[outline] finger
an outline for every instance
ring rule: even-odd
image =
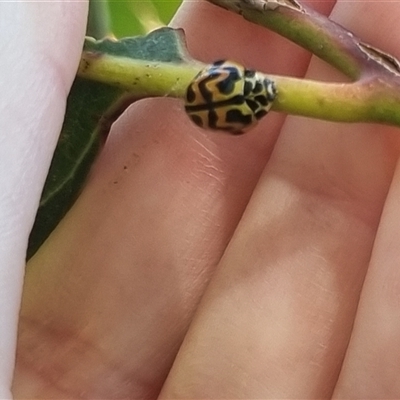
[[[0,283],[0,398],[5,399],[11,397],[9,393],[13,370],[18,315],[24,270],[28,236],[33,223],[40,195],[60,128],[68,89],[72,82],[76,68],[82,43],[85,4],[75,5],[73,9],[65,3],[9,2],[1,2],[0,7],[0,29],[2,40],[0,44],[1,95],[0,102],[0,124],[1,128],[0,149],[1,176],[0,181]]]
[[[399,180],[399,170],[397,169],[394,181],[391,187],[375,243],[371,262],[363,288],[354,328],[338,383],[333,398],[375,399],[380,398],[400,398],[400,387],[398,379],[398,372],[400,336],[398,301],[398,289],[400,280],[398,264],[400,255],[397,240],[399,233],[397,223],[399,216],[399,197],[400,193]]]
[[[397,222],[399,218],[399,166],[397,165],[396,171],[381,218],[378,233],[375,241],[370,264],[363,288],[352,335],[341,372],[339,381],[334,393],[334,398],[361,398],[365,399],[382,398],[400,398],[400,387],[398,379],[399,347],[400,328],[398,323],[399,319],[398,302],[398,290],[400,279],[398,270],[399,248],[397,241],[399,234]],[[343,18],[350,18],[359,15],[363,15],[362,22],[358,28],[372,43],[397,57],[400,56],[398,45],[400,35],[395,28],[400,12],[395,4],[388,3],[382,8],[378,3],[370,2],[360,3],[356,2],[350,7],[348,3],[344,2],[343,9]],[[377,14],[385,22],[379,31],[366,29],[371,23],[375,23]]]
[[[168,372],[201,295],[230,238],[271,150],[282,119],[274,116],[246,137],[232,137],[204,132],[194,127],[184,114],[182,104],[176,101],[164,99],[142,102],[129,109],[117,124],[82,196],[63,222],[32,261],[27,277],[21,322],[20,348],[17,369],[22,381],[36,382],[23,391],[24,397],[74,397],[84,392],[89,396],[99,398],[128,397],[135,398],[156,396]],[[189,31],[189,47],[197,46],[198,56],[212,48],[216,55],[226,50],[226,40],[234,42],[232,58],[252,61],[253,67],[266,66],[264,50],[268,55],[281,40],[271,34],[202,2],[188,2],[180,20],[174,21]],[[289,67],[293,46],[284,46],[277,58],[294,74],[303,74],[308,58]],[[216,34],[211,42],[207,36],[217,20],[232,31],[230,38]],[[255,43],[250,50],[241,37],[252,38],[254,33],[259,47],[258,56],[254,58]],[[192,23],[199,29],[190,33]]]
[[[334,389],[351,331],[358,300],[383,204],[398,154],[399,143],[397,130],[374,125],[342,125],[298,118],[288,118],[265,171],[215,275],[204,296],[161,394],[161,398],[329,398]],[[358,2],[335,5],[332,17],[340,23],[344,20],[350,29],[357,28],[361,35],[370,25],[362,26],[357,11],[349,19],[346,11]],[[328,80],[337,76],[313,61],[308,76]],[[380,3],[380,14],[370,11],[375,23],[385,24],[386,16]]]

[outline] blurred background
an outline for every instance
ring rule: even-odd
[[[168,24],[181,2],[181,0],[109,0],[108,5],[110,16],[110,22],[111,30],[117,38],[142,34],[146,33],[161,26]]]

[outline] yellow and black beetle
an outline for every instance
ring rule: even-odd
[[[194,123],[200,127],[228,131],[234,134],[239,134],[253,126],[269,111],[276,96],[276,90],[274,82],[257,72],[245,68],[236,62],[228,61],[217,61],[199,72],[187,88],[185,100],[185,110]]]

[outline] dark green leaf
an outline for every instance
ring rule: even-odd
[[[65,119],[60,137],[45,185],[33,229],[30,236],[27,256],[28,260],[38,249],[75,201],[80,191],[91,166],[103,143],[112,123],[130,103],[127,99],[135,100],[135,93],[128,93],[122,89],[105,84],[76,77],[68,99]],[[87,40],[84,50],[98,54],[104,54],[141,60],[178,63],[188,58],[183,39],[183,33],[169,28],[163,28],[142,37],[129,38],[119,41],[106,40],[99,41]],[[144,98],[138,93],[136,98]],[[151,96],[151,92],[146,95]]]

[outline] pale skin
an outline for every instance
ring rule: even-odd
[[[184,114],[181,101],[158,98],[133,105],[117,122],[78,202],[40,252],[33,259],[26,274],[19,329],[18,354],[12,390],[15,398],[64,398],[229,399],[400,398],[399,368],[400,362],[400,243],[400,172],[396,166],[400,149],[399,129],[377,125],[338,124],[271,113],[254,130],[239,138],[195,128]],[[28,57],[39,53],[36,85],[28,92],[24,83],[20,98],[11,95],[21,81],[11,67],[4,95],[25,118],[4,119],[6,131],[24,133],[0,142],[0,149],[13,160],[23,160],[23,170],[14,169],[0,182],[6,189],[21,181],[21,173],[32,175],[15,195],[29,210],[18,214],[17,206],[7,213],[5,199],[0,197],[3,226],[18,226],[2,236],[7,246],[20,248],[18,254],[0,250],[2,282],[9,282],[8,288],[1,287],[0,361],[1,398],[9,397],[16,323],[22,277],[23,252],[38,197],[61,121],[66,95],[76,70],[85,29],[86,3],[51,3],[20,3],[20,16],[37,23],[20,28],[43,39],[26,43],[26,49],[38,44],[38,52],[21,52],[26,67],[33,65]],[[190,54],[205,62],[227,57],[261,71],[327,80],[344,79],[330,68],[280,37],[202,1],[187,1],[171,25],[185,28]],[[400,10],[396,2],[320,1],[311,4],[367,41],[398,57],[400,33],[396,28]],[[32,153],[41,155],[32,161],[20,147],[27,142]],[[19,100],[28,102],[26,108],[17,107]],[[37,101],[44,89],[47,101]]]

